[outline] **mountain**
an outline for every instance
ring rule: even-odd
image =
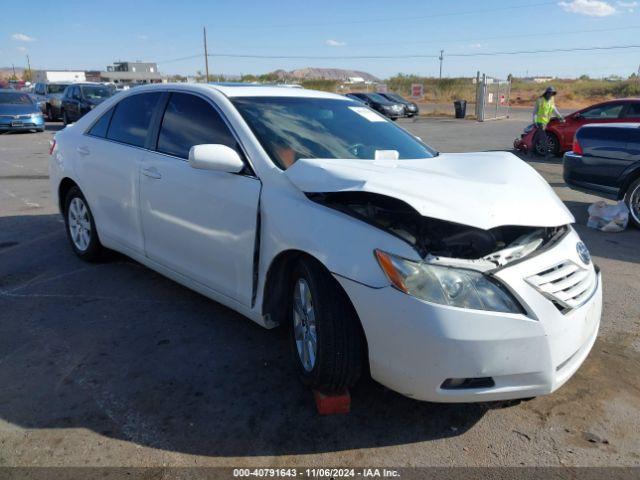
[[[319,68],[309,67],[290,71],[278,70],[272,72],[282,79],[292,80],[303,80],[320,79],[344,81],[351,77],[358,77],[362,78],[366,81],[377,82],[381,80],[369,73],[361,71],[344,69],[330,68]]]

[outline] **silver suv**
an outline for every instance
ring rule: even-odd
[[[49,121],[59,120],[61,114],[61,101],[64,90],[70,85],[70,82],[56,82],[46,83],[42,82],[40,83],[36,83],[33,92],[43,112]]]

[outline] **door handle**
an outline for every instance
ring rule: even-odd
[[[76,152],[81,155],[84,156],[86,156],[90,154],[90,151],[88,147],[84,146],[79,146],[76,148]]]
[[[143,168],[141,172],[144,175],[150,178],[155,179],[160,179],[163,177],[162,176],[158,170],[154,167],[150,167],[148,168]]]

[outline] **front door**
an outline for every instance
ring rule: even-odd
[[[175,92],[170,95],[159,130],[156,151],[146,153],[140,168],[140,202],[146,256],[153,260],[247,306],[251,303],[253,280],[253,262],[261,184],[258,179],[245,173],[236,174],[194,169],[187,161],[189,149],[197,144],[223,144],[235,149],[243,156],[235,139],[219,113],[208,100],[194,94]]]

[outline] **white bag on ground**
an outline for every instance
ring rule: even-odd
[[[621,201],[615,204],[608,204],[603,201],[599,201],[589,206],[588,210],[589,216],[587,226],[596,229],[607,232],[619,232],[624,230],[628,224],[629,210],[625,203]]]

